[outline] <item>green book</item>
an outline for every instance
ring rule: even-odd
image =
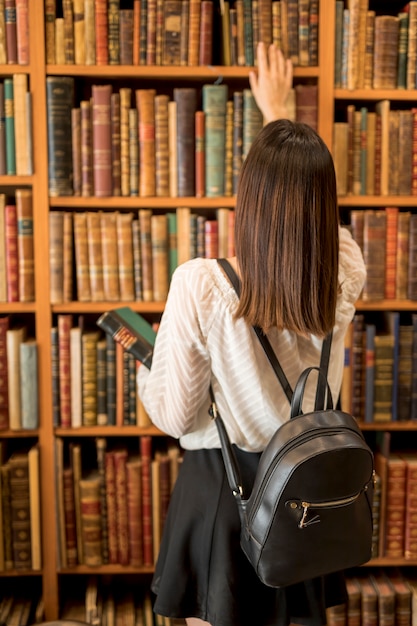
[[[8,78],[4,80],[4,96],[5,118],[6,155],[6,170],[8,175],[16,175],[15,137],[14,108],[14,99],[13,80]]]
[[[206,117],[205,167],[206,183],[206,197],[215,197],[224,196],[225,180],[225,146],[226,124],[226,111],[227,105],[228,89],[226,85],[203,85],[202,92],[203,111]]]
[[[122,345],[124,349],[149,368],[152,362],[153,348],[156,336],[156,332],[148,321],[129,307],[123,307],[105,312],[97,321],[97,325],[108,334],[112,336],[114,340]]]
[[[169,280],[171,280],[173,274],[178,264],[178,256],[177,233],[177,221],[175,213],[167,213],[168,225],[169,247]]]

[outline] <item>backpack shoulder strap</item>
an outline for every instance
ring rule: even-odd
[[[289,402],[291,403],[293,391],[278,359],[270,343],[268,338],[258,326],[252,326],[277,377]],[[225,258],[216,259],[225,272],[234,288],[238,296],[240,296],[241,287],[239,278],[230,263]],[[327,375],[332,337],[332,333],[329,333],[323,342],[320,364],[320,368],[323,372],[327,382]],[[321,384],[322,377],[320,377],[317,389],[315,403],[315,411],[323,407],[326,391],[326,385]]]

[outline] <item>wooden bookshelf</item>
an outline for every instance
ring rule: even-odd
[[[102,82],[123,79],[134,79],[135,85],[152,85],[157,89],[166,82],[200,86],[206,82],[222,81],[228,84],[248,86],[249,67],[216,66],[198,67],[172,67],[111,65],[101,66],[46,64],[44,0],[30,0],[30,64],[26,66],[14,65],[0,65],[0,75],[4,78],[23,73],[28,75],[32,97],[34,174],[25,176],[0,176],[0,193],[23,187],[32,188],[35,222],[34,243],[36,300],[32,303],[0,303],[0,314],[26,314],[34,317],[39,351],[39,398],[41,421],[38,429],[30,433],[7,430],[0,432],[0,439],[37,438],[41,451],[42,570],[38,572],[0,571],[0,577],[17,579],[20,575],[41,577],[46,620],[56,620],[60,614],[61,583],[68,583],[68,577],[95,573],[110,575],[143,574],[150,576],[153,567],[134,568],[129,566],[107,565],[94,569],[82,565],[71,568],[61,568],[58,564],[57,498],[55,486],[55,442],[57,437],[83,442],[96,437],[135,439],[142,435],[162,436],[156,428],[141,428],[134,426],[85,427],[78,429],[53,428],[51,332],[54,314],[97,315],[115,306],[115,302],[71,302],[51,305],[49,263],[49,212],[53,209],[65,209],[73,211],[125,211],[148,208],[160,213],[183,205],[203,214],[221,207],[234,208],[234,197],[210,198],[77,197],[48,197],[48,162],[46,78],[50,76],[69,76],[80,82],[97,78]],[[332,149],[333,125],[336,104],[342,102],[378,101],[384,99],[407,102],[409,107],[417,96],[417,90],[358,90],[334,89],[334,62],[335,2],[321,0],[319,8],[319,43],[317,67],[296,67],[294,73],[295,83],[313,83],[318,85],[318,132]],[[343,196],[339,202],[341,208],[393,206],[417,208],[417,197],[403,196]],[[385,301],[378,302],[358,302],[358,309],[365,311],[385,310],[416,311],[416,303],[411,301]],[[412,422],[383,424],[363,424],[364,432],[382,430],[412,432],[417,430],[417,424]],[[129,302],[129,306],[142,313],[160,315],[165,307],[162,302]],[[408,563],[402,559],[381,559],[374,560],[375,565],[416,565],[415,561]]]

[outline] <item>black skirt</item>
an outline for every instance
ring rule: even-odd
[[[174,618],[196,617],[209,622],[213,626],[287,626],[290,622],[318,626],[326,623],[325,608],[345,603],[347,597],[343,573],[332,574],[280,589],[270,588],[261,583],[239,545],[240,521],[237,506],[227,481],[220,449],[186,451],[172,496],[161,543],[161,548],[152,583],[152,590],[156,595],[154,610],[157,614]],[[241,467],[245,494],[250,492],[260,454],[244,452],[234,447]]]

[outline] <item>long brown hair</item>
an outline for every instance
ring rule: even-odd
[[[235,228],[236,254],[242,282],[241,295],[236,317],[243,317],[250,325],[258,325],[265,332],[272,327],[285,328],[300,334],[325,335],[334,326],[338,283],[338,211],[335,172],[332,157],[325,144],[313,129],[307,125],[286,120],[279,120],[267,124],[256,137],[242,166],[237,194]]]

